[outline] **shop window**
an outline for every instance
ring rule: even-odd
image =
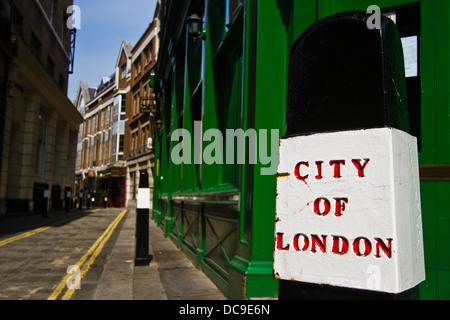
[[[242,99],[242,64],[243,20],[243,0],[218,0],[209,2],[208,11],[208,36],[210,40],[212,48],[215,100],[215,115],[219,130],[225,139],[227,129],[235,130],[241,127]],[[227,150],[223,149],[223,163],[217,167],[217,176],[216,185],[227,185],[238,186],[239,182],[239,163],[241,163],[241,159],[237,159],[237,143],[235,143],[234,156],[233,162],[227,160]],[[208,185],[214,182],[209,179]]]
[[[241,127],[240,119],[241,111],[242,81],[242,61],[241,46],[238,46],[234,51],[230,52],[228,59],[217,64],[215,82],[217,82],[216,88],[216,109],[219,128],[225,138],[226,136],[226,130],[229,129],[235,130]],[[238,163],[241,163],[241,159],[237,159],[237,143],[234,143],[234,158],[232,163],[223,163],[221,181],[218,181],[219,184],[238,184],[239,180],[239,168]],[[226,149],[224,151],[223,159],[227,159]]]

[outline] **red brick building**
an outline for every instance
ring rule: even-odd
[[[127,202],[136,200],[137,189],[139,185],[139,173],[143,170],[147,171],[150,180],[148,185],[153,186],[153,173],[152,169],[154,166],[153,139],[153,129],[155,126],[154,107],[155,109],[155,98],[153,90],[150,84],[154,73],[157,59],[159,44],[159,20],[155,18],[149,25],[132,50],[131,66],[130,95],[131,102],[126,115],[127,120],[125,130],[128,175],[127,192]],[[154,16],[157,18],[158,6]]]
[[[95,88],[89,88],[86,83],[81,82],[75,103],[79,112],[84,116],[84,121],[80,128],[80,132],[77,150],[76,183],[75,189],[78,199],[78,204],[82,201],[82,206],[103,205],[110,207],[125,207],[126,166],[125,155],[125,112],[129,103],[128,98],[130,74],[131,45],[128,41],[123,41],[120,48],[115,72],[110,77],[103,77],[99,85]]]

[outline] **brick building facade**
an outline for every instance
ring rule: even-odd
[[[84,116],[84,121],[80,127],[80,133],[78,139],[75,189],[78,205],[86,206],[95,205],[105,205],[109,207],[125,207],[126,164],[124,155],[125,141],[125,112],[129,103],[128,98],[130,74],[131,44],[124,40],[121,45],[115,70],[111,76],[102,78],[100,84],[95,88],[90,88],[83,80],[80,84],[75,104],[79,112]]]
[[[158,33],[159,31],[159,21],[156,17],[148,27],[132,50],[131,81],[130,99],[131,103],[126,115],[127,121],[125,129],[125,133],[127,156],[128,179],[127,188],[127,202],[135,200],[139,183],[139,173],[143,170],[147,171],[150,180],[148,185],[153,186],[153,170],[154,164],[153,141],[153,129],[155,125],[154,111],[155,101],[153,89],[150,84],[155,68],[159,43]]]

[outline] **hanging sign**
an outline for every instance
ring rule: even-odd
[[[140,107],[140,113],[156,113],[156,102],[155,98],[141,98],[142,103]]]
[[[280,145],[277,190],[274,272],[276,278],[295,281],[393,293],[400,293],[415,286],[425,279],[419,183],[417,143],[416,138],[400,130],[388,128],[373,129],[314,134],[281,139]]]

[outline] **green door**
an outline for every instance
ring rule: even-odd
[[[449,63],[450,59],[449,44],[450,35],[449,30],[450,6],[448,0],[424,0],[420,1],[402,0],[319,0],[295,3],[294,13],[309,12],[309,21],[316,5],[316,20],[340,12],[352,10],[367,10],[370,5],[377,5],[383,14],[388,14],[395,19],[404,43],[405,58],[407,70],[407,80],[411,133],[419,139],[419,158],[421,169],[421,195],[424,235],[426,274],[426,281],[420,285],[420,299],[450,299],[450,257],[448,249],[450,245],[450,239],[447,235],[450,231],[450,177],[449,80],[450,76]],[[293,18],[295,32],[304,28],[304,23]]]

